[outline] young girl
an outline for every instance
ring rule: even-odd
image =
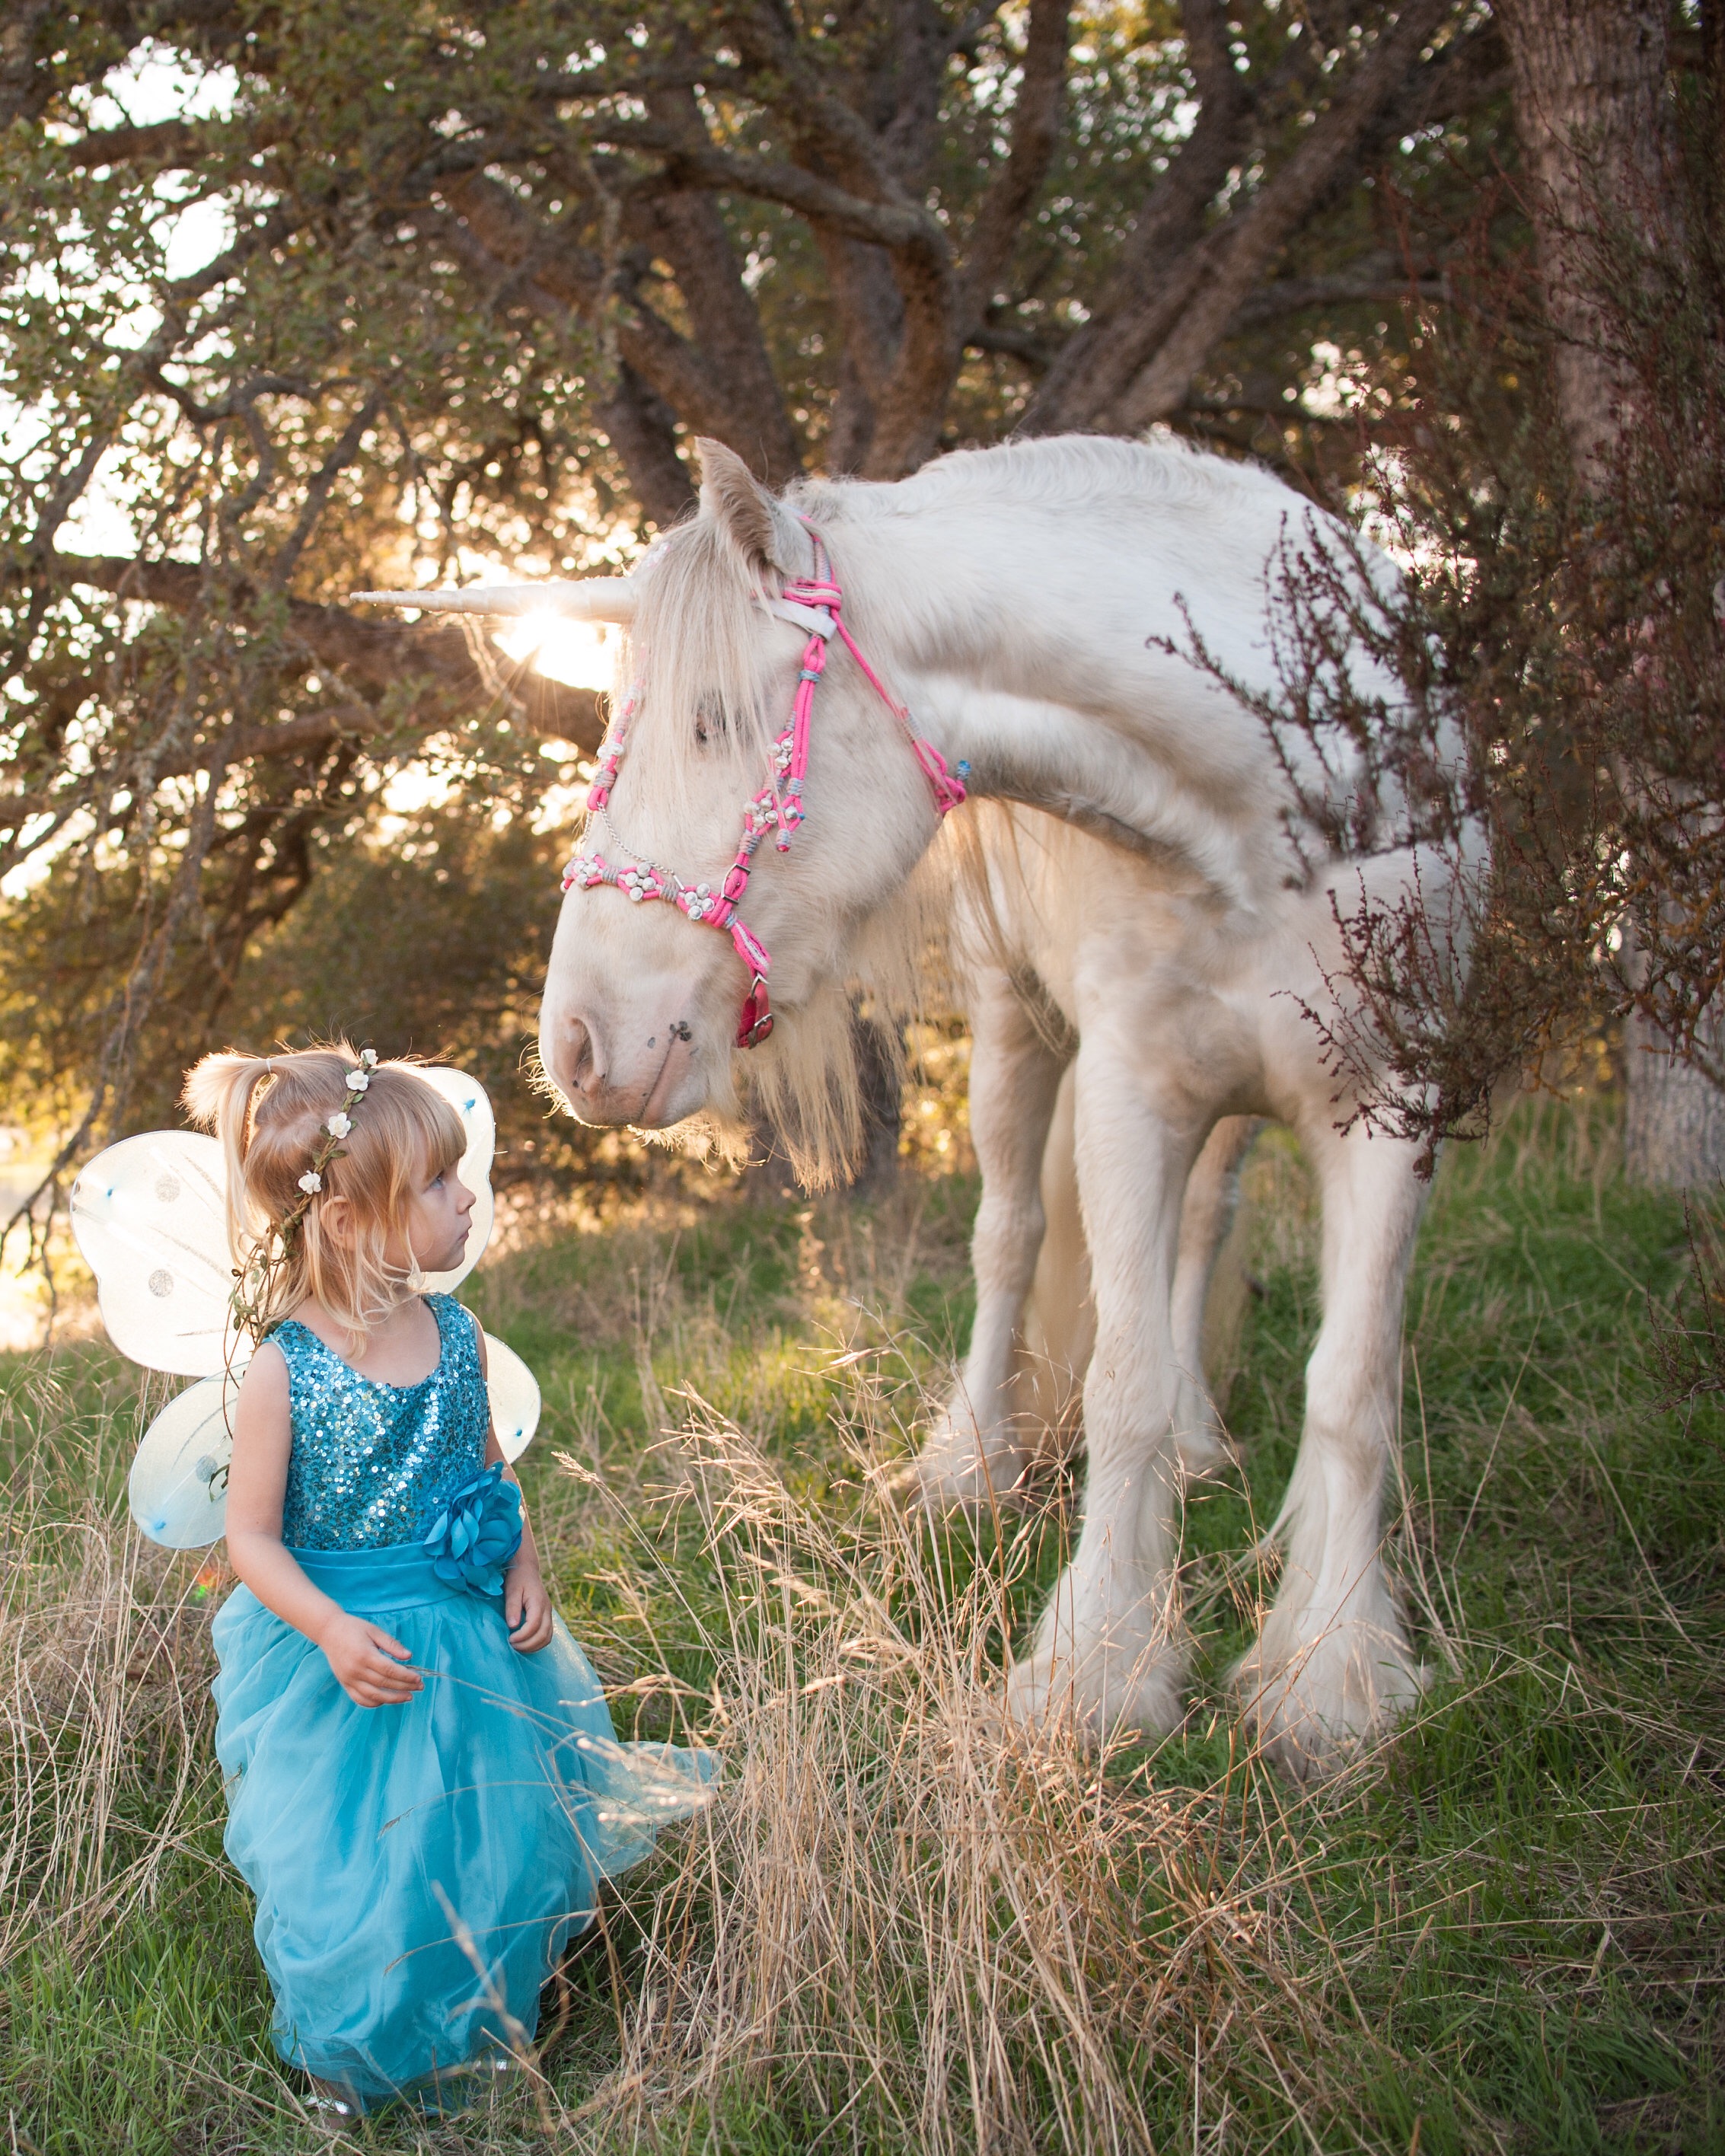
[[[454,1173],[465,1142],[459,1116],[413,1070],[336,1046],[270,1058],[212,1055],[189,1075],[187,1105],[223,1142],[241,1315],[263,1337],[239,1390],[226,1514],[228,1555],[242,1583],[216,1619],[218,1752],[229,1792],[226,1849],[257,1897],[255,1936],[275,1994],[276,2048],[321,2085],[325,2101],[363,2108],[404,2094],[435,2110],[463,2102],[479,2073],[506,2064],[535,2032],[540,1994],[569,1938],[591,1919],[598,1884],[646,1855],[656,1826],[699,1802],[704,1761],[666,1748],[619,1747],[595,1673],[551,1607],[517,1484],[490,1427],[482,1333],[452,1296],[414,1292],[418,1278],[459,1265],[475,1198]]]

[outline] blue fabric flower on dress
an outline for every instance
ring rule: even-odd
[[[439,1578],[485,1596],[501,1597],[505,1573],[522,1540],[520,1491],[514,1482],[504,1480],[504,1464],[496,1463],[460,1485],[440,1501],[438,1512],[423,1540]]]

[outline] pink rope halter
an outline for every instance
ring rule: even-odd
[[[766,602],[770,611],[809,631],[789,722],[771,745],[768,781],[743,808],[742,839],[732,863],[716,892],[707,881],[689,884],[653,862],[614,867],[597,853],[573,855],[562,874],[563,891],[612,884],[634,902],[667,900],[694,923],[727,932],[752,976],[742,1008],[735,1043],[749,1050],[768,1038],[774,1026],[767,983],[772,961],[768,949],[742,920],[738,910],[747,892],[753,855],[763,835],[772,830],[778,851],[785,852],[803,818],[803,795],[814,690],[825,669],[829,639],[836,633],[874,690],[902,725],[942,818],[964,802],[968,765],[961,760],[954,774],[934,746],[916,734],[908,711],[890,694],[841,619],[842,588],[832,578],[824,542],[810,527],[815,557],[814,578],[787,583],[781,600]],[[590,816],[603,814],[623,757],[641,687],[638,681],[628,692],[608,732],[586,802]]]

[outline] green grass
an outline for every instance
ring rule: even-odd
[[[971,1943],[797,1976],[792,2041],[706,2028],[677,1990],[715,1959],[747,1981],[771,1928],[770,1810],[753,1817],[747,1778],[708,1877],[672,1848],[632,1883],[614,1922],[623,1994],[602,1951],[578,1956],[542,2092],[436,2128],[384,2117],[342,2146],[474,2151],[660,2144],[760,2155],[806,2148],[1153,2146],[1160,2150],[1723,2150],[1724,1450],[1718,1410],[1659,1411],[1649,1302],[1670,1298],[1684,1267],[1681,1205],[1620,1183],[1598,1104],[1522,1108],[1491,1151],[1452,1154],[1438,1181],[1409,1301],[1399,1564],[1434,1687],[1404,1731],[1324,1789],[1299,1794],[1242,1756],[1220,1683],[1267,1583],[1248,1553],[1291,1469],[1316,1306],[1312,1198],[1296,1148],[1271,1132],[1249,1164],[1255,1288],[1227,1404],[1241,1464],[1189,1496],[1186,1579],[1200,1656],[1187,1727],[1154,1753],[1011,1770],[988,1818],[1029,1855],[990,1859]],[[917,1922],[942,1902],[940,1746],[954,1744],[943,1597],[981,1612],[961,1642],[985,1643],[1034,1606],[1070,1521],[1056,1508],[1004,1550],[894,1537],[860,1463],[906,1434],[968,1322],[964,1241],[974,1187],[957,1178],[914,1183],[875,1209],[663,1199],[609,1228],[552,1230],[485,1268],[470,1299],[536,1368],[547,1415],[524,1471],[566,1614],[613,1686],[670,1675],[618,1701],[643,1733],[702,1717],[716,1685],[732,1718],[728,1743],[769,1755],[794,1709],[812,1773],[839,1757],[871,1809],[855,1848],[903,1846]],[[224,1869],[207,1704],[208,1614],[193,1561],[144,1550],[120,1526],[138,1384],[94,1342],[8,1364],[0,1376],[0,1463],[8,1476],[0,1851],[0,2120],[21,2152],[280,2150],[331,2145],[272,2062],[246,1896]],[[742,1594],[747,1544],[830,1597],[797,1619],[798,1676],[857,1642],[864,1588],[906,1660],[842,1725],[760,1686],[762,1609]],[[688,1419],[757,1442],[756,1512],[728,1544],[699,1532],[711,1482],[700,1441],[660,1437]],[[1053,1873],[1086,1928],[1070,1963],[1083,2010],[1046,2011],[1024,1957],[1040,1918],[1011,1898]],[[999,1972],[999,2068],[939,2042],[937,1969],[962,1969],[972,2011]],[[646,2095],[614,2077],[624,2057],[651,2065]]]

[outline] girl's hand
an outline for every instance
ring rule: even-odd
[[[355,1703],[365,1708],[403,1702],[423,1688],[423,1681],[414,1671],[397,1667],[397,1662],[408,1660],[411,1650],[378,1626],[345,1612],[339,1612],[321,1634],[317,1640],[342,1689]]]
[[[538,1652],[549,1644],[553,1633],[552,1604],[536,1562],[517,1562],[506,1576],[505,1608],[512,1648],[521,1653]]]

